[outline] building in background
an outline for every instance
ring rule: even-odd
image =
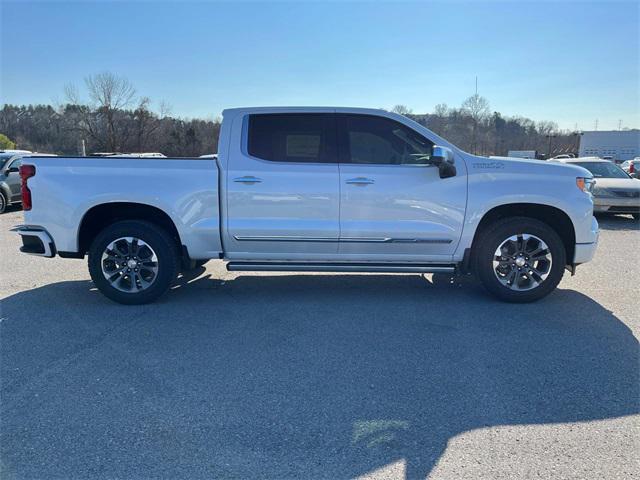
[[[586,131],[581,133],[580,140],[579,157],[593,156],[610,159],[618,163],[640,156],[640,130],[635,129],[633,130],[611,131]]]

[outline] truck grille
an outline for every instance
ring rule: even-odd
[[[613,190],[612,192],[615,196],[619,197],[628,198],[640,198],[640,191],[626,190]]]

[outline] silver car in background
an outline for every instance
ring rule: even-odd
[[[594,175],[595,185],[592,191],[594,206],[594,213],[627,214],[631,214],[636,220],[640,220],[640,180],[634,179],[621,168],[613,162],[595,157],[584,157],[571,159],[559,159],[554,161],[580,166],[590,171]]]
[[[19,169],[22,163],[23,157],[38,156],[54,156],[56,155],[11,150],[13,151],[4,151],[0,152],[0,214],[4,213],[7,207],[11,205],[20,204],[22,200],[21,195],[21,179],[19,173]]]

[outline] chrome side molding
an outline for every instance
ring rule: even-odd
[[[238,241],[265,241],[288,242],[328,242],[351,243],[417,243],[440,244],[448,244],[452,242],[452,239],[424,238],[401,238],[379,237],[343,237],[339,238],[327,237],[284,236],[245,236],[235,235],[234,239]]]

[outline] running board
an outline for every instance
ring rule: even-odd
[[[449,264],[415,264],[407,263],[381,264],[369,263],[363,264],[347,263],[291,262],[230,262],[226,264],[227,271],[273,271],[296,272],[360,272],[383,273],[454,273],[456,266]]]

